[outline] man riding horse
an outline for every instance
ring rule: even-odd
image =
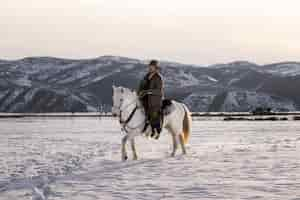
[[[141,81],[138,90],[138,95],[140,98],[143,104],[148,121],[147,123],[151,125],[152,131],[151,137],[155,137],[155,139],[158,139],[161,131],[162,121],[162,109],[161,111],[162,103],[162,99],[164,95],[163,84],[162,76],[159,72],[159,70],[158,61],[154,60],[151,60],[148,66],[148,72],[145,76]]]

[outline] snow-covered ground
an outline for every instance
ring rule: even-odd
[[[171,149],[171,137],[164,132],[159,140],[149,140],[143,137],[137,138],[137,148],[140,160],[134,161],[120,162],[120,142],[122,137],[117,120],[93,118],[45,118],[0,119],[0,200],[42,200],[46,199],[50,200],[137,199],[228,199],[254,199],[279,200],[286,199],[295,200],[300,198],[300,123],[296,121],[270,122],[226,122],[219,120],[194,120],[187,156],[182,156],[180,152],[173,158],[169,156]]]

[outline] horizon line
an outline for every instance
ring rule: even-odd
[[[75,61],[90,60],[99,59],[105,57],[116,57],[133,60],[140,61],[150,61],[151,59],[155,59],[162,63],[174,63],[184,65],[188,65],[200,67],[208,67],[218,65],[235,63],[240,62],[251,63],[260,66],[261,66],[284,63],[299,63],[300,65],[300,60],[298,61],[293,60],[293,61],[284,60],[276,62],[263,63],[261,64],[248,60],[233,60],[225,62],[217,62],[213,64],[203,64],[189,63],[185,63],[176,61],[164,60],[166,59],[150,58],[146,59],[144,58],[140,58],[124,56],[119,55],[103,54],[103,55],[91,57],[74,58],[70,57],[54,56],[25,56],[13,59],[1,58],[0,57],[0,61],[12,62],[26,59],[35,58],[48,58],[52,59],[71,60]]]

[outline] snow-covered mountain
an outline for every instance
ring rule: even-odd
[[[274,75],[287,76],[295,76],[300,75],[300,63],[298,62],[284,62],[282,63],[272,64],[264,66],[263,70],[269,73],[276,74]]]
[[[247,111],[256,109],[258,107],[273,108],[274,111],[282,111],[284,112],[297,109],[295,104],[291,100],[284,98],[280,97],[276,97],[268,94],[254,91],[231,91],[226,94],[226,97],[224,102],[220,110],[223,111],[228,111],[226,110],[235,111]]]
[[[115,56],[103,56],[98,58],[77,60],[48,57],[30,57],[14,61],[0,60],[0,112],[82,112],[103,110],[108,112],[111,108],[112,84],[119,85],[136,89],[139,81],[147,71],[147,61]],[[300,83],[300,63],[293,62],[279,63],[267,65],[259,65],[245,61],[237,61],[232,63],[207,66],[199,66],[168,62],[161,62],[161,71],[163,75],[166,89],[166,97],[185,102],[193,111],[249,111],[258,107],[271,107],[275,110],[284,111],[300,109],[300,96],[298,90]]]

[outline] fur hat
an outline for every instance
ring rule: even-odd
[[[150,65],[152,65],[158,67],[158,61],[156,60],[151,60],[149,64]]]

